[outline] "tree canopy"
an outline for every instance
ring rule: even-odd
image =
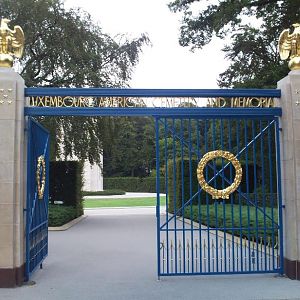
[[[120,117],[114,122],[114,126],[109,127],[110,132],[106,133],[115,138],[111,139],[111,143],[104,148],[104,176],[137,176],[142,177],[150,175],[151,170],[155,168],[155,132],[153,119],[148,117],[138,117],[132,118],[124,117]]]
[[[277,46],[278,38],[281,31],[286,28],[290,28],[293,23],[300,22],[300,0],[237,0],[233,1],[229,0],[203,1],[195,0],[176,0],[169,3],[169,7],[173,12],[182,13],[182,19],[179,42],[183,46],[191,47],[193,49],[201,48],[210,42],[214,36],[221,38],[230,37],[230,44],[223,49],[231,63],[227,70],[219,76],[219,85],[223,87],[272,87],[276,86],[276,82],[288,73],[288,68],[286,62],[280,61]]]
[[[21,75],[25,80],[26,86],[69,87],[127,87],[134,68],[138,62],[140,53],[143,46],[150,42],[145,33],[134,39],[129,39],[124,35],[120,35],[114,38],[104,33],[99,25],[93,22],[89,14],[80,9],[65,9],[63,0],[0,0],[0,17],[4,17],[12,20],[10,26],[19,25],[24,29],[26,43],[23,57],[20,62]],[[102,149],[105,142],[103,131],[106,125],[103,118],[49,118],[39,120],[50,130],[52,136],[57,138],[52,140],[52,154],[57,157],[61,155],[70,156],[76,155],[80,159],[88,159],[92,162],[99,162]]]

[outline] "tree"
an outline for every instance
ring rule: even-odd
[[[202,47],[209,43],[214,36],[224,38],[230,34],[231,40],[231,44],[226,46],[223,50],[231,63],[229,67],[224,73],[220,74],[219,85],[223,87],[275,87],[277,81],[284,77],[288,73],[288,69],[285,62],[280,61],[277,47],[277,43],[280,32],[285,28],[289,28],[292,24],[300,21],[300,0],[241,0],[229,1],[219,0],[204,7],[204,1],[188,0],[175,0],[168,5],[172,12],[183,12],[182,24],[180,30],[180,39],[179,41],[182,46],[190,46],[192,50],[198,48]]]
[[[123,34],[114,39],[103,32],[99,26],[93,22],[90,15],[80,9],[65,10],[63,0],[0,0],[0,16],[12,19],[11,26],[18,24],[24,29],[26,43],[23,57],[21,61],[21,75],[25,80],[27,86],[70,87],[122,87],[127,86],[134,67],[138,62],[142,46],[149,43],[148,37],[143,34],[138,38],[130,40]],[[50,130],[52,137],[56,137],[52,153],[57,157],[61,155],[70,156],[76,155],[79,159],[88,159],[92,162],[99,162],[103,144],[103,130],[106,126],[104,118],[41,118],[40,121]]]
[[[154,123],[152,119],[147,117],[137,117],[131,118],[119,117],[114,123],[115,126],[110,134],[114,136],[114,138],[110,144],[104,150],[104,159],[105,163],[104,168],[104,175],[109,176],[139,176],[141,177],[149,175],[151,170],[155,167],[155,136]]]

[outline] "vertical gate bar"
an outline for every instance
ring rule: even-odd
[[[156,209],[157,229],[157,271],[158,281],[160,278],[161,273],[161,269],[160,244],[160,171],[159,173],[160,167],[160,158],[159,151],[160,153],[159,144],[159,120],[157,116],[155,119],[156,143],[156,190],[157,194]]]
[[[226,249],[227,251],[226,235],[227,231],[226,227],[226,219],[227,221],[226,214],[226,204],[224,199],[223,201],[223,214],[224,232],[224,253],[225,254],[221,256],[224,256],[224,272],[227,272],[227,258]],[[221,124],[221,129],[220,133],[221,143],[221,149],[224,150],[224,142],[223,138],[224,124],[223,119],[220,120]],[[224,189],[224,178],[225,174],[224,167],[224,160],[222,156],[222,171],[223,169],[222,176],[222,189]],[[222,260],[221,262],[221,273],[222,271]],[[221,250],[222,252],[222,249]]]
[[[244,136],[246,146],[245,153],[246,173],[246,183],[247,207],[247,222],[248,232],[247,236],[248,242],[248,270],[251,271],[251,260],[250,253],[251,249],[250,244],[251,239],[250,236],[250,216],[249,197],[249,165],[248,167],[249,161],[249,150],[247,144],[248,146],[248,122],[246,118],[244,121],[244,126],[245,132],[244,130],[245,138]]]
[[[49,200],[50,179],[50,144],[49,146],[50,141],[50,137],[48,135],[46,154],[46,176],[47,180],[46,189],[46,201],[48,202],[45,202],[46,208],[46,218],[48,222],[49,216],[49,203],[48,198]],[[47,221],[46,228],[46,236],[47,234],[46,240],[47,246],[46,250],[46,254],[48,254],[48,240],[49,242],[48,235],[48,223]]]
[[[199,235],[199,261],[200,265],[199,270],[200,268],[200,273],[202,273],[202,215],[201,217],[202,211],[201,205],[200,190],[200,186],[201,185],[197,184],[198,188],[198,219],[199,229],[198,227]],[[200,158],[200,132],[199,119],[197,119],[197,162],[199,162]]]
[[[193,195],[192,184],[193,171],[192,168],[192,156],[191,158],[192,152],[191,153],[192,146],[191,135],[192,129],[191,124],[191,120],[189,117],[188,122],[188,129],[189,149],[189,183],[190,193],[190,197],[191,199]],[[192,269],[192,273],[194,273],[194,237],[193,218],[193,201],[191,201],[190,206],[190,210],[191,230],[191,257],[192,265],[191,263]]]
[[[218,226],[219,228],[218,221],[218,203],[215,199],[215,206],[214,204],[215,210],[215,221],[216,227],[215,225],[216,231],[215,229],[216,238],[215,236],[216,241],[215,252],[216,250],[215,256],[217,264],[216,265],[216,271],[218,272],[218,232]],[[213,119],[213,135],[212,139],[213,143],[213,150],[216,150],[216,138],[217,140],[216,131],[216,121],[217,120]],[[216,162],[217,161],[213,160],[214,172],[215,175],[217,173],[216,168]],[[217,186],[217,178],[218,177],[214,176],[214,187],[216,190]]]
[[[253,153],[254,173],[254,184],[255,210],[255,214],[256,238],[255,236],[256,244],[256,267],[257,271],[259,270],[258,251],[258,239],[259,241],[258,232],[258,226],[259,228],[258,219],[258,208],[257,189],[257,170],[256,151],[256,144],[254,141],[253,146]],[[252,120],[252,138],[253,140],[256,134],[255,125],[256,125],[254,120]],[[253,246],[252,249],[254,249]]]
[[[275,257],[274,248],[274,243],[275,245],[274,238],[274,210],[273,185],[273,168],[272,163],[273,165],[272,156],[272,151],[271,138],[272,138],[270,130],[270,121],[268,121],[268,134],[267,132],[268,138],[268,146],[269,166],[269,173],[270,179],[269,177],[270,183],[269,182],[270,187],[270,191],[271,209],[271,214],[272,224],[271,229],[272,227],[271,238],[271,245],[270,245],[272,248],[272,261],[273,271],[274,269],[274,255]],[[274,128],[273,128],[274,134],[275,132]],[[269,264],[269,268],[271,269],[271,267]]]
[[[229,152],[233,153],[232,152],[232,131],[231,133],[232,128],[232,124],[230,119],[228,119],[228,136]],[[232,229],[232,243],[231,247],[232,255],[232,272],[235,272],[235,257],[234,248],[235,250],[234,243],[234,229]],[[234,228],[234,205],[233,199],[234,201],[234,195],[232,194],[230,195],[231,205],[231,220],[232,228]],[[232,170],[232,164],[230,164],[230,182],[232,182],[233,173]],[[229,268],[230,270],[230,266],[229,264]]]
[[[240,240],[240,261],[240,266],[242,272],[243,270],[243,246],[242,229],[242,208],[240,192],[238,193],[239,205],[239,222]],[[239,153],[240,149],[239,151],[240,145],[239,146],[240,140],[240,120],[237,120],[237,130],[236,134],[237,138],[237,153]],[[241,188],[242,187],[239,187],[239,191]]]
[[[31,188],[32,174],[31,176],[32,170],[31,171],[32,161],[32,143],[31,138],[32,134],[31,129],[32,126],[31,121],[31,117],[28,117],[27,122],[27,189],[26,210],[26,253],[25,274],[25,280],[27,281],[29,280],[30,268],[30,259],[29,250],[30,252],[29,241],[30,228],[29,226],[30,222],[31,210]]]
[[[182,235],[183,243],[182,241],[183,247],[182,246],[183,254],[183,273],[187,272],[186,271],[186,255],[185,250],[186,252],[185,233],[185,197],[184,192],[185,194],[185,189],[184,184],[185,186],[184,180],[185,182],[184,173],[184,151],[183,142],[184,138],[183,131],[183,119],[180,119],[180,133],[181,141],[180,139],[181,155],[181,204],[183,209],[182,210]]]
[[[166,248],[167,270],[167,274],[169,274],[169,212],[168,188],[168,174],[169,176],[168,169],[168,151],[167,128],[167,118],[165,118],[164,121],[164,132],[165,152],[165,183],[166,203]]]
[[[280,265],[279,272],[282,276],[284,272],[283,265],[283,235],[283,230],[282,209],[282,198],[281,177],[281,162],[280,157],[281,159],[280,146],[280,136],[279,119],[275,117],[276,137],[276,141],[275,139],[276,145],[276,151],[277,171],[277,185],[278,209],[278,213],[279,223],[278,221],[279,227],[279,241],[277,247],[279,247],[280,263]],[[277,252],[278,254],[278,249]]]
[[[208,193],[205,193],[206,200],[206,204],[207,222],[207,258],[208,268],[208,272],[210,272],[210,257],[211,259],[210,250],[210,223],[209,204],[209,200]],[[208,120],[206,118],[205,120],[205,132],[204,136],[205,152],[206,154],[208,151],[208,141],[207,134],[208,128],[207,124]],[[205,177],[207,181],[208,179],[208,168],[206,165],[205,170]]]
[[[260,121],[260,130],[261,134],[260,143],[260,149],[261,153],[260,153],[262,164],[261,169],[262,167],[262,187],[263,207],[264,231],[264,235],[262,243],[263,243],[264,251],[264,268],[265,272],[267,269],[267,251],[266,244],[267,240],[266,235],[266,204],[265,185],[265,170],[264,151],[264,133],[262,127],[262,121]]]
[[[176,148],[175,129],[175,120],[173,117],[172,122],[173,130],[172,134],[173,144],[173,193],[174,209],[174,213],[176,213],[177,209],[177,201],[176,188],[177,184],[176,175]],[[177,215],[175,215],[174,222],[174,258],[175,270],[175,274],[177,274]]]

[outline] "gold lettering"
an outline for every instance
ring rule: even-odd
[[[274,98],[269,98],[267,102],[267,106],[268,105],[267,107],[273,107],[275,106]]]
[[[244,107],[250,107],[251,102],[251,98],[244,98]]]
[[[226,105],[226,99],[224,98],[220,98],[222,97],[218,98],[218,107],[225,107]]]
[[[211,107],[216,107],[217,105],[217,99],[213,98],[208,98],[208,106]]]
[[[252,98],[250,104],[251,102],[251,107],[261,107],[262,105],[261,99],[257,98]]]
[[[63,105],[63,99],[60,95],[57,100],[57,107],[62,107]]]
[[[148,107],[147,103],[152,107],[172,108],[175,107],[191,107],[198,106],[197,98],[189,97],[155,97],[151,98],[127,97],[85,97],[81,96],[77,97],[67,96],[63,97],[59,96],[38,96],[34,97],[30,97],[29,102],[30,106],[43,107],[126,107],[130,108],[137,107]],[[250,108],[274,107],[275,103],[273,98],[261,97],[237,97],[227,98],[220,97],[216,98],[207,98],[207,107],[217,107],[222,108],[230,106],[231,107],[252,107]]]
[[[56,95],[53,99],[53,97],[50,97],[50,106],[52,107],[56,107],[57,105],[57,98]]]

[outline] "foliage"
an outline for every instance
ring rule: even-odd
[[[51,227],[61,226],[76,218],[77,218],[77,209],[71,206],[65,206],[57,204],[55,205],[50,203],[49,207],[49,211],[48,225]]]
[[[18,24],[23,28],[26,40],[24,55],[21,61],[21,74],[27,86],[70,87],[121,87],[126,86],[130,78],[134,67],[138,62],[142,46],[149,43],[148,37],[143,34],[137,38],[130,40],[124,35],[113,38],[103,32],[100,26],[94,23],[89,14],[80,9],[65,9],[63,0],[1,0],[0,11],[0,17],[6,17],[12,20],[11,26]],[[101,118],[48,117],[39,119],[50,131],[52,137],[51,148],[52,159],[62,156],[76,156],[81,160],[87,159],[91,162],[100,163],[100,155],[103,148],[103,132],[106,126],[105,119]]]
[[[111,190],[95,191],[83,191],[82,194],[84,196],[98,196],[115,195],[124,195],[125,193],[125,191],[116,189],[109,189]]]
[[[203,191],[199,192],[200,188],[197,178],[196,173],[198,162],[197,160],[190,160],[186,158],[181,159],[177,158],[175,164],[173,160],[169,160],[168,165],[168,210],[173,213],[175,206],[178,211],[177,215],[182,215],[183,210],[181,208],[193,197],[192,203],[197,204],[202,201],[205,201],[205,203],[210,204],[214,202],[210,195]],[[276,177],[272,176],[273,182],[273,194],[270,194],[270,187],[268,174],[263,175],[265,178],[263,186],[260,178],[256,178],[256,186],[255,188],[254,175],[254,171],[257,174],[262,174],[261,169],[258,165],[254,166],[253,162],[249,162],[246,166],[245,162],[241,162],[243,172],[242,181],[239,188],[241,192],[247,194],[248,200],[257,205],[263,205],[269,207],[277,205],[276,182]],[[214,177],[215,171],[221,170],[225,163],[221,160],[212,160],[211,162],[214,167],[213,169],[207,167],[204,172],[207,181]],[[229,184],[223,180],[223,176],[216,176],[218,177],[209,184],[215,188],[220,189],[227,187]],[[223,173],[225,178],[231,179],[232,183],[236,172],[228,166]],[[236,190],[230,197],[235,204],[243,203],[245,201],[243,197],[239,196],[239,194]],[[197,192],[198,194],[194,197]]]
[[[138,177],[112,177],[110,178],[104,178],[104,188],[107,189],[121,189],[126,191],[127,192],[146,192],[155,193],[156,191],[156,178],[154,177],[142,177],[144,178]],[[163,193],[165,192],[165,178],[161,176],[160,181],[160,192]]]
[[[84,206],[85,208],[106,207],[132,207],[141,206],[139,207],[146,206],[155,206],[157,201],[156,197],[140,197],[138,198],[128,198],[110,199],[112,198],[106,199],[88,199],[84,200]],[[161,196],[160,199],[160,205],[163,206],[165,205],[165,196]]]
[[[208,2],[193,0],[174,0],[168,5],[172,12],[180,12],[183,14],[180,32],[180,44],[183,46],[189,46],[193,49],[200,48],[204,46],[210,42],[214,36],[221,38],[230,37],[230,44],[223,49],[231,63],[228,69],[220,75],[219,81],[219,85],[225,87],[275,87],[277,81],[284,77],[288,72],[287,64],[280,61],[277,48],[277,43],[280,32],[284,29],[289,27],[300,20],[300,0],[237,0],[235,1],[223,0]]]
[[[75,161],[71,161],[67,162],[63,161],[51,161],[50,164],[50,178],[49,195],[49,199],[50,203],[54,204],[58,202],[62,202],[64,206],[73,206],[76,210],[76,217],[83,214],[82,197],[82,191],[81,193],[82,185],[82,163]]]
[[[114,121],[114,125],[109,128],[108,135],[112,137],[109,144],[104,149],[104,176],[114,177],[119,176],[135,176],[144,177],[149,175],[151,171],[155,166],[155,136],[154,123],[151,117],[141,117],[129,118],[121,117]]]
[[[201,205],[200,209],[197,205],[187,207],[184,212],[184,216],[196,222],[206,225],[211,228],[226,228],[226,232],[228,233],[255,241],[260,241],[262,237],[266,243],[268,242],[268,238],[272,237],[272,219],[272,213],[275,221],[276,220],[278,213],[277,207],[272,210],[271,208],[265,208],[265,215],[261,210],[251,206],[241,205],[243,206],[228,204],[220,204],[216,203],[211,205]],[[277,236],[277,231],[274,229],[274,243]],[[230,228],[242,228],[233,230]],[[265,227],[269,229],[264,230]]]

